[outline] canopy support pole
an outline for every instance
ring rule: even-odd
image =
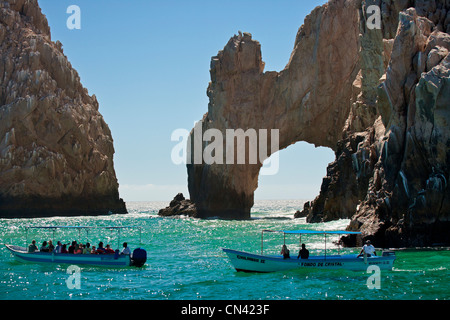
[[[117,249],[121,250],[120,249],[120,229],[118,229],[118,244]]]
[[[340,255],[340,243],[341,237],[339,237],[338,242],[338,255]]]
[[[261,255],[263,255],[263,235],[264,231],[262,231],[261,234]]]

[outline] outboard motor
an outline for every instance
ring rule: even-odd
[[[147,259],[147,255],[146,250],[145,250],[141,248],[136,248],[133,252],[133,253],[131,257],[131,264],[132,266],[141,267],[144,265]]]

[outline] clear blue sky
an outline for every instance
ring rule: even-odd
[[[186,166],[172,164],[171,152],[176,143],[171,141],[171,133],[178,128],[191,129],[207,110],[208,99],[206,91],[210,79],[209,70],[211,57],[224,47],[230,38],[239,31],[249,32],[261,43],[263,59],[267,65],[265,71],[273,70],[280,71],[285,67],[292,51],[296,34],[308,12],[327,1],[271,0],[224,1],[110,0],[39,0],[40,5],[49,22],[53,41],[61,41],[65,54],[80,76],[84,87],[97,96],[101,112],[112,132],[115,150],[114,163],[120,187],[120,195],[125,201],[146,200],[170,200],[177,192],[183,192],[188,198]],[[331,150],[302,143],[298,143],[280,152],[280,169],[277,175],[260,177],[258,189],[255,194],[255,199],[313,199],[318,193],[328,163],[335,159]],[[78,5],[81,10],[81,30],[69,30],[65,23],[70,16],[66,11],[70,5]]]

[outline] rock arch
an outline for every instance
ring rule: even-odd
[[[336,160],[329,165],[318,197],[303,208],[309,222],[325,221],[343,217],[352,219],[347,229],[362,231],[364,238],[370,238],[378,246],[419,246],[450,242],[450,189],[446,183],[450,178],[450,135],[449,131],[450,71],[450,5],[442,1],[333,0],[311,12],[298,32],[293,52],[285,69],[279,72],[263,72],[264,64],[261,59],[260,44],[245,33],[234,36],[211,62],[211,82],[208,89],[210,103],[201,123],[202,129],[253,128],[279,129],[280,150],[297,141],[304,141],[320,146],[330,147],[335,152]],[[261,163],[253,165],[218,165],[188,164],[188,183],[191,199],[196,203],[199,217],[217,216],[225,218],[249,218]],[[381,8],[381,29],[366,28],[366,8],[375,4]]]
[[[211,80],[207,92],[210,100],[208,110],[201,122],[203,132],[212,128],[223,131],[227,129],[279,129],[279,150],[283,149],[298,141],[302,141],[335,149],[342,136],[351,107],[351,98],[355,93],[354,83],[359,71],[359,6],[358,2],[333,1],[315,9],[305,20],[296,37],[294,50],[285,69],[279,72],[264,72],[260,43],[252,39],[251,33],[240,33],[230,39],[226,46],[211,61]],[[225,218],[249,218],[261,166],[260,162],[254,165],[224,164],[188,164],[188,183],[191,200],[196,202],[199,217],[217,216]],[[203,141],[203,148],[207,145]]]

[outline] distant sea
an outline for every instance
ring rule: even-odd
[[[450,251],[444,248],[396,250],[397,259],[393,271],[381,271],[379,289],[368,287],[367,282],[371,274],[346,270],[332,271],[317,270],[313,271],[298,270],[266,274],[238,273],[233,268],[222,251],[223,247],[259,253],[261,245],[260,233],[262,229],[285,230],[306,229],[327,230],[344,230],[350,220],[340,220],[326,223],[308,224],[305,219],[293,219],[294,212],[303,207],[303,200],[277,200],[273,201],[256,201],[250,221],[221,220],[217,219],[201,220],[185,217],[162,218],[157,215],[159,209],[167,206],[169,202],[127,202],[129,214],[92,217],[56,217],[52,218],[0,220],[0,300],[7,300],[99,300],[297,300],[392,300],[421,300],[450,299]],[[38,264],[17,262],[2,244],[9,243],[25,246],[26,236],[24,226],[39,226],[49,225],[118,226],[132,225],[142,227],[142,235],[137,228],[121,232],[120,243],[126,240],[131,248],[143,247],[149,256],[146,265],[142,268],[131,267],[122,269],[81,266],[79,289],[70,289],[66,283],[68,265]],[[60,240],[66,243],[75,239],[83,243],[88,241],[95,246],[100,240],[116,248],[119,244],[116,233],[109,230],[91,231],[87,237],[84,231],[61,229],[55,233],[55,241]],[[264,238],[264,253],[279,254],[283,241],[282,234],[266,234]],[[322,252],[324,239],[320,236],[303,236],[302,240],[314,255]],[[39,247],[43,240],[53,239],[52,231],[36,229],[28,231],[28,242],[35,238]],[[358,253],[359,248],[340,248],[334,243],[337,239],[328,239],[327,248],[332,252]],[[299,238],[287,236],[286,241],[293,255],[297,254],[299,247]]]

